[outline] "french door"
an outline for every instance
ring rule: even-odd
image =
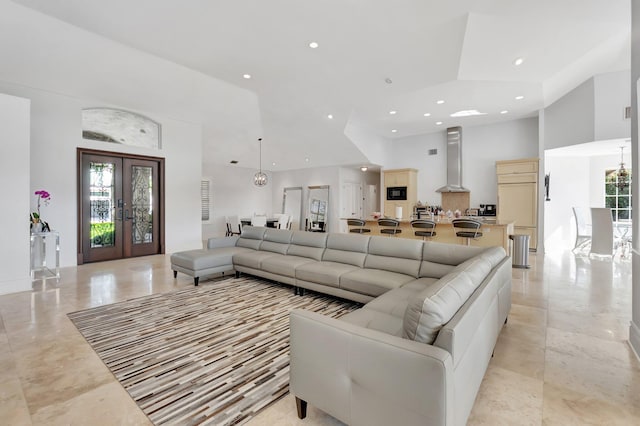
[[[164,216],[163,211],[164,159],[152,157],[132,156],[124,154],[78,149],[78,264],[162,253],[164,253]]]

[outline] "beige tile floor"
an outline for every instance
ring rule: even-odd
[[[469,420],[470,425],[604,425],[640,425],[640,364],[626,342],[631,312],[631,263],[618,257],[611,260],[593,260],[567,253],[531,256],[532,269],[513,271],[513,305],[508,324],[502,332]],[[63,269],[60,281],[34,282],[33,291],[0,296],[0,425],[148,425],[148,421],[66,317],[67,313],[100,305],[191,286],[191,278],[181,275],[174,281],[166,255],[108,262]],[[306,421],[297,420],[293,398],[288,396],[262,412],[250,425],[337,425],[341,423],[311,406]]]

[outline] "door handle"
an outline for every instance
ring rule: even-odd
[[[123,204],[124,204],[122,199],[118,199],[117,202],[117,211],[116,220],[118,221],[122,221],[123,219]]]
[[[129,217],[128,210],[129,209],[125,209],[124,214],[124,220],[133,220],[134,218],[133,216]]]

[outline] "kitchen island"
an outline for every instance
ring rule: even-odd
[[[489,219],[485,217],[469,217],[482,223],[481,231],[484,235],[477,239],[472,239],[469,245],[482,247],[497,246],[502,246],[508,254],[509,252],[509,235],[514,233],[514,222],[501,222],[492,217]],[[432,241],[457,244],[466,244],[466,239],[457,237],[455,234],[452,223],[449,219],[441,219],[441,221],[436,221],[436,236],[427,240]],[[402,232],[396,236],[402,238],[423,239],[414,235],[414,231],[411,227],[410,220],[401,220],[399,228]],[[366,235],[382,235],[376,219],[367,219],[365,227],[372,231]]]

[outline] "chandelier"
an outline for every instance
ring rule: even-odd
[[[617,173],[617,182],[616,184],[619,190],[623,190],[629,186],[629,172],[625,169],[624,162],[623,153],[624,147],[620,147],[621,151],[621,158],[620,167]]]
[[[262,172],[261,165],[261,154],[262,138],[258,138],[260,152],[259,163],[259,172],[254,175],[254,185],[259,186],[257,187],[262,187],[266,185],[268,181],[267,175],[266,174]]]

